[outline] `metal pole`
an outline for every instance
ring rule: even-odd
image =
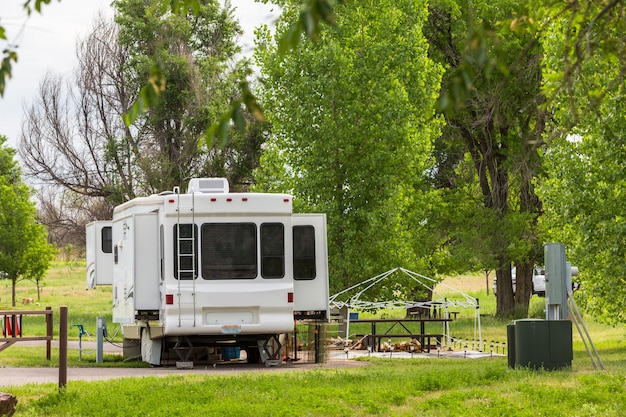
[[[477,336],[478,336],[479,344],[479,351],[483,353],[483,349],[482,330],[480,316],[480,309],[479,300],[477,297],[475,300],[476,303],[475,308],[475,329],[474,338],[476,341],[476,336]],[[475,334],[477,330],[478,335]]]
[[[347,305],[346,328],[345,342],[347,345],[349,337],[350,321],[350,307],[348,306]]]
[[[60,306],[60,317],[59,340],[59,390],[63,388],[67,385],[67,373],[68,351],[68,306]]]
[[[293,342],[294,360],[297,361],[298,359],[298,332],[297,323],[294,323],[294,331]]]
[[[79,333],[79,361],[82,361],[82,333]]]
[[[320,351],[321,353],[320,346],[320,338],[319,331],[320,329],[319,324],[315,324],[314,333],[314,346],[315,364],[324,362],[320,359]]]
[[[105,319],[102,317],[97,317],[97,335],[96,358],[96,363],[103,363],[103,343],[105,323]]]
[[[574,322],[579,332],[580,336],[583,341],[586,348],[593,364],[595,369],[599,366],[601,370],[605,369],[603,364],[587,330],[587,329],[582,320],[582,317],[574,299],[570,288],[569,295],[569,300],[574,308]],[[582,332],[581,331],[581,327],[583,329],[592,351],[588,347]],[[595,355],[596,360],[595,362],[593,357],[592,350]]]

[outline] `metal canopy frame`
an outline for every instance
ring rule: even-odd
[[[344,307],[348,308],[346,336],[348,336],[350,319],[349,309],[375,309],[379,308],[398,309],[419,308],[430,309],[435,306],[444,309],[444,318],[449,319],[449,307],[471,309],[475,310],[474,319],[474,339],[479,341],[479,350],[483,352],[483,344],[480,317],[480,307],[477,299],[466,294],[459,290],[439,282],[434,279],[406,269],[401,267],[397,267],[345,289],[329,297],[330,307],[340,309]],[[361,296],[372,288],[382,283],[397,272],[402,272],[433,294],[433,300],[429,301],[394,300],[378,301],[361,300]],[[447,288],[456,295],[456,297],[444,296],[435,291],[436,286]],[[444,332],[448,341],[450,341],[449,322],[446,322]]]

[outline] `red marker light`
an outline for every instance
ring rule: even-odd
[[[173,305],[174,303],[174,295],[172,294],[166,294],[165,298],[166,304],[167,305]]]
[[[287,296],[288,300],[289,303],[293,303],[294,299],[293,301],[293,296],[294,296],[293,292],[288,292]]]

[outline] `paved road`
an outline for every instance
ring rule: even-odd
[[[332,361],[323,365],[304,363],[286,363],[278,367],[266,367],[260,364],[248,364],[244,362],[224,362],[213,365],[204,366],[197,366],[192,369],[178,369],[174,367],[130,368],[67,368],[67,383],[79,380],[90,381],[114,379],[176,375],[220,375],[247,372],[281,372],[327,368],[341,368],[365,366],[367,362],[341,360],[343,361]],[[59,372],[58,367],[46,368],[28,368],[4,367],[0,366],[0,388],[4,387],[17,386],[32,383],[38,384],[47,383],[59,384]],[[102,350],[107,353],[121,353],[120,347],[105,343]],[[83,350],[95,350],[95,344],[83,343]],[[78,342],[68,342],[68,349],[78,349]],[[58,341],[53,341],[53,346],[58,346]],[[31,342],[20,342],[24,344]]]
[[[321,365],[317,364],[284,364],[279,367],[266,367],[262,365],[241,363],[227,363],[204,367],[196,367],[192,369],[178,369],[174,367],[134,368],[68,368],[67,381],[90,381],[114,379],[178,375],[220,375],[247,372],[278,372],[299,371],[326,368],[340,368],[365,366],[367,362],[357,361],[338,361]],[[50,383],[58,384],[59,380],[58,368],[25,368],[3,367],[0,371],[0,388],[5,387],[16,386],[33,383],[37,384]]]
[[[282,372],[325,368],[334,369],[367,366],[367,361],[346,360],[340,351],[337,355],[324,364],[317,364],[297,362],[289,363],[284,363],[279,367],[266,367],[261,364],[250,364],[235,361],[218,363],[214,365],[198,366],[192,369],[178,369],[174,367],[132,368],[68,368],[67,378],[68,382],[79,380],[90,381],[134,377],[165,376],[179,374],[219,375],[246,372]],[[22,385],[30,383],[51,383],[58,384],[59,380],[58,368],[26,368],[4,367],[0,366],[0,388],[10,386]],[[476,359],[491,356],[504,356],[499,354],[484,353],[472,351],[462,352],[442,352],[412,355],[407,352],[383,353],[371,353],[372,356],[400,358],[427,357],[439,357],[439,356]],[[102,347],[105,353],[121,353],[121,347],[106,342]],[[85,352],[95,350],[95,343],[83,342],[83,348]],[[351,359],[361,356],[367,356],[371,354],[364,351],[355,351],[350,354]],[[68,349],[78,349],[78,342],[69,341]],[[58,341],[53,341],[53,346],[58,347]],[[25,344],[31,342],[19,342]],[[34,344],[42,342],[32,342]]]

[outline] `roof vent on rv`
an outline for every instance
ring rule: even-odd
[[[229,186],[228,182],[226,178],[192,178],[189,183],[187,193],[229,193]]]

